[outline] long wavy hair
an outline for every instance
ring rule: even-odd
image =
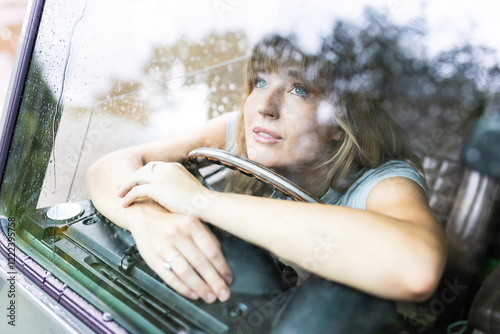
[[[255,45],[247,64],[246,77],[246,90],[241,104],[242,110],[247,98],[253,90],[255,81],[259,71],[274,72],[279,69],[288,68],[298,69],[306,89],[320,97],[332,106],[332,124],[340,129],[342,134],[341,139],[332,143],[329,152],[315,168],[328,166],[325,178],[333,189],[339,192],[345,192],[352,183],[365,171],[376,167],[390,160],[400,160],[412,162],[414,166],[419,166],[416,158],[412,153],[406,133],[384,110],[375,108],[371,100],[362,94],[355,92],[343,78],[345,78],[333,62],[320,55],[308,55],[301,51],[292,38],[285,38],[277,35],[273,35],[265,38]],[[246,156],[246,147],[244,123],[244,113],[241,111],[235,130],[237,154],[241,156]]]

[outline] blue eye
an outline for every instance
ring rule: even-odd
[[[297,85],[293,87],[291,92],[296,95],[301,96],[307,96],[308,94],[308,93],[305,88],[299,85]]]
[[[260,78],[258,78],[254,80],[254,87],[259,88],[263,88],[267,87],[267,83],[264,79]]]

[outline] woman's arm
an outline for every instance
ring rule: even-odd
[[[234,194],[217,193],[210,199],[210,203],[195,214],[199,218],[218,226],[251,242],[267,249],[277,255],[321,276],[359,289],[381,297],[400,300],[424,300],[433,292],[441,276],[446,257],[446,243],[443,230],[429,209],[423,192],[417,184],[406,178],[392,178],[380,182],[369,194],[366,211],[331,205],[311,204],[268,199]]]
[[[223,148],[226,140],[226,130],[227,116],[223,115],[208,122],[200,128],[185,134],[178,136],[166,138],[144,144],[115,151],[101,158],[92,164],[87,173],[87,186],[94,206],[106,217],[123,228],[130,230],[130,225],[134,221],[129,221],[127,211],[118,203],[119,199],[116,193],[117,186],[121,184],[127,177],[150,161],[181,162],[191,150],[200,147],[210,147]]]
[[[234,194],[220,193],[206,190],[181,166],[174,164],[157,164],[154,175],[140,170],[120,188],[119,195],[124,197],[122,204],[126,206],[141,198],[150,198],[175,212],[185,212],[217,226],[248,241],[269,250],[278,256],[321,276],[381,297],[400,300],[423,300],[431,294],[437,285],[445,263],[446,247],[443,230],[429,209],[424,192],[413,180],[397,177],[382,181],[373,188],[368,197],[366,211],[331,205],[302,203]],[[192,206],[195,196],[205,205]],[[175,189],[174,193],[161,191],[166,187]]]
[[[126,208],[121,207],[117,193],[117,186],[133,173],[151,160],[172,161],[182,161],[191,150],[198,147],[224,147],[226,138],[226,115],[210,121],[200,128],[184,135],[164,139],[110,153],[97,161],[89,168],[87,175],[87,184],[93,204],[102,214],[119,226],[130,231],[144,260],[164,281],[184,296],[195,299],[201,297],[207,302],[213,302],[217,297],[223,301],[230,297],[228,286],[233,278],[224,258],[217,240],[200,220],[189,216],[171,213],[152,201],[143,201]],[[176,274],[164,267],[165,262],[172,256],[178,253],[185,253],[186,244],[191,246],[183,258],[175,260]],[[199,275],[193,273],[193,268],[185,260],[196,264]]]

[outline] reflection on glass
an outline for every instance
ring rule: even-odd
[[[219,114],[240,109],[244,68],[251,44],[276,29],[286,36],[294,36],[306,52],[321,52],[339,67],[339,72],[355,92],[370,96],[377,107],[388,112],[409,132],[413,148],[422,156],[431,154],[456,156],[469,119],[476,117],[488,90],[484,83],[488,68],[480,61],[488,56],[488,51],[468,46],[444,52],[433,58],[426,57],[423,44],[423,33],[413,26],[393,25],[384,13],[367,10],[364,22],[334,20],[335,10],[327,10],[307,29],[296,29],[286,21],[293,18],[280,17],[280,27],[263,27],[241,17],[242,13],[235,8],[221,12],[204,3],[178,8],[180,16],[170,17],[172,21],[156,16],[176,11],[162,11],[164,3],[132,4],[106,7],[108,15],[104,21],[97,3],[91,1],[77,11],[84,16],[72,27],[73,35],[64,37],[71,40],[71,54],[68,54],[62,103],[65,111],[61,120],[65,125],[56,138],[55,161],[59,162],[54,170],[61,181],[56,195],[53,176],[46,177],[40,207],[63,201],[87,198],[82,175],[92,160],[117,148],[190,129]],[[131,29],[122,25],[130,13],[139,10],[149,15],[148,25],[141,21]],[[321,24],[329,28],[319,35],[309,35]],[[265,16],[278,15],[272,6]],[[199,25],[188,24],[196,19]],[[186,21],[178,21],[185,14]],[[442,130],[451,127],[453,131]],[[152,22],[159,24],[153,28]]]
[[[97,283],[115,281],[131,295],[115,297],[122,303],[132,307],[143,291],[160,284],[150,269],[143,264],[138,270],[148,280],[123,283],[106,265],[120,263],[123,252],[136,257],[130,235],[110,224],[102,222],[91,208],[84,176],[92,162],[112,151],[163,137],[173,136],[193,129],[222,114],[239,110],[246,90],[245,71],[254,45],[266,36],[280,36],[300,51],[293,55],[319,60],[304,71],[310,85],[321,87],[321,93],[343,90],[345,100],[359,105],[358,118],[362,120],[374,110],[388,115],[402,126],[409,135],[411,148],[420,157],[434,155],[457,159],[465,132],[480,113],[489,95],[498,85],[498,66],[483,60],[491,56],[491,51],[471,45],[458,46],[432,57],[427,56],[421,42],[426,36],[418,26],[393,24],[384,12],[367,9],[362,21],[336,19],[335,7],[320,1],[311,1],[306,8],[281,5],[269,1],[241,2],[201,1],[186,3],[175,1],[112,1],[104,3],[96,0],[81,2],[52,0],[47,2],[29,75],[0,199],[9,216],[27,217],[20,226],[23,230],[23,240],[37,245],[29,256],[51,249],[54,262],[64,262],[61,271],[70,273],[90,288],[76,288],[90,299]],[[76,216],[80,221],[54,223],[42,214],[57,203],[84,201]],[[106,250],[98,255],[89,253],[79,258],[72,252],[81,249],[67,240],[88,240],[87,225],[110,237],[89,242],[95,249]],[[145,292],[141,306],[156,305],[152,309],[161,309],[166,301]],[[266,81],[254,76],[251,83],[266,86]],[[129,311],[119,311],[117,316],[126,319]],[[332,106],[328,104],[324,118],[328,119]],[[241,185],[239,192],[246,193],[248,184]],[[281,55],[275,62],[291,60]],[[291,59],[295,67],[302,59]],[[296,87],[295,93],[300,95],[302,87]],[[254,75],[263,68],[253,68]],[[159,320],[154,326],[163,327]]]

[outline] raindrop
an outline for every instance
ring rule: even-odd
[[[475,148],[471,148],[466,151],[466,157],[467,161],[472,162],[470,163],[475,163],[479,161],[481,157],[481,153]]]
[[[381,104],[382,109],[386,111],[390,111],[392,107],[392,102],[388,100],[383,100]]]
[[[442,114],[442,110],[440,106],[435,104],[434,104],[430,106],[428,110],[431,117],[438,117]]]

